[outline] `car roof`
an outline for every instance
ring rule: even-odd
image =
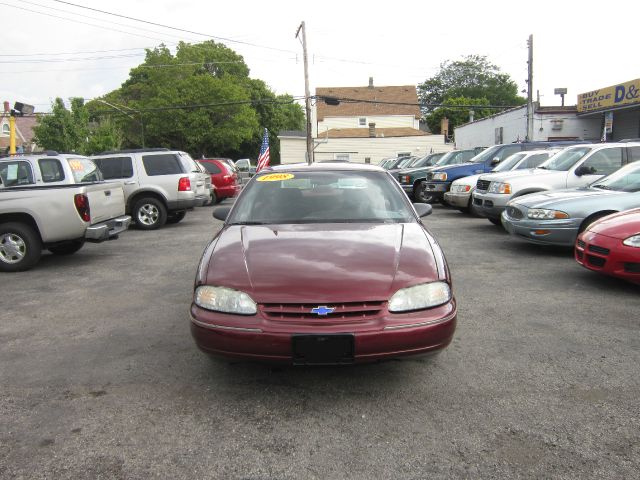
[[[341,162],[336,162],[334,163],[328,162],[326,163],[313,163],[310,165],[306,163],[302,163],[282,165],[273,166],[260,171],[260,173],[271,171],[272,172],[288,172],[292,171],[301,172],[306,171],[310,172],[319,171],[356,171],[387,172],[384,168],[377,166],[377,165]]]

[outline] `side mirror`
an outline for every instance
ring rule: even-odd
[[[216,208],[213,212],[213,216],[214,218],[219,220],[224,221],[226,220],[231,209],[231,207],[218,207],[220,208]]]
[[[499,157],[495,157],[491,160],[490,165],[494,166],[500,163],[500,161],[501,161]]]
[[[430,215],[432,212],[432,205],[424,203],[413,203],[413,205],[417,213],[420,218]]]
[[[584,166],[586,165],[581,165],[574,172],[576,176],[590,175],[596,173],[596,169],[594,167]]]

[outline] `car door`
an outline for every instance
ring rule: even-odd
[[[137,190],[139,186],[137,177],[134,173],[134,168],[131,156],[119,156],[117,157],[91,158],[98,166],[101,171],[105,181],[119,182],[123,188],[125,197],[125,201]]]
[[[623,165],[623,146],[618,147],[602,148],[594,151],[575,167],[568,172],[566,188],[580,187],[588,185],[596,180],[617,170]]]

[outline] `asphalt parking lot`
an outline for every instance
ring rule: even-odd
[[[518,242],[488,222],[437,206],[425,221],[446,251],[459,304],[458,329],[452,345],[439,356],[344,368],[284,368],[211,360],[196,349],[189,333],[188,313],[195,270],[201,252],[220,224],[206,206],[188,214],[184,221],[156,232],[130,231],[114,242],[88,246],[67,258],[46,255],[31,272],[1,275],[0,349],[0,478],[39,479],[84,478],[359,479],[386,478],[637,478],[640,467],[640,287],[596,275],[576,265],[569,250],[543,248]]]

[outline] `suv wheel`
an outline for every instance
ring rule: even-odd
[[[155,198],[150,197],[148,198],[143,198],[137,201],[136,202],[133,209],[134,217],[137,227],[143,230],[154,230],[164,225],[167,220],[167,212],[166,208],[162,202]]]
[[[12,272],[28,270],[36,264],[40,258],[42,251],[42,244],[38,235],[34,229],[28,225],[21,223],[7,223],[0,226],[0,271],[8,272]]]

